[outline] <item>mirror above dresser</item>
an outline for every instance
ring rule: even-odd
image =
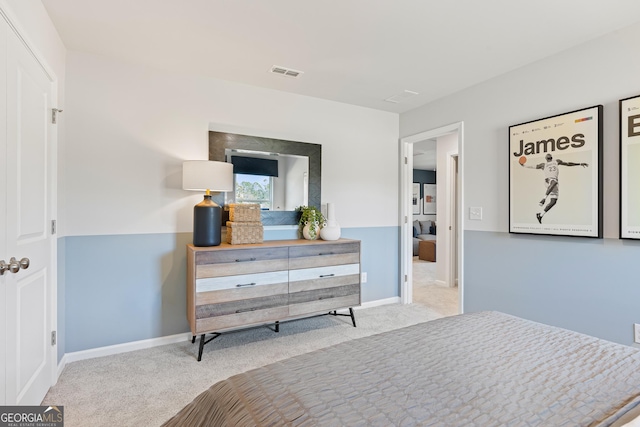
[[[275,168],[281,172],[268,172],[267,175],[281,174],[284,179],[286,175],[286,166],[279,161],[288,162],[294,159],[309,159],[304,164],[307,170],[306,175],[307,184],[305,188],[297,188],[304,184],[304,172],[297,171],[291,175],[296,175],[301,182],[292,181],[280,184],[287,186],[291,185],[291,193],[298,193],[295,199],[286,200],[287,196],[283,194],[276,194],[271,207],[265,204],[261,213],[261,218],[263,225],[297,225],[297,212],[293,209],[300,205],[305,205],[321,207],[321,145],[310,143],[269,138],[214,131],[209,131],[209,160],[232,162],[232,157],[255,158],[275,161],[279,164]],[[235,196],[231,193],[226,198],[225,203],[235,202]],[[243,163],[253,163],[251,159]],[[302,166],[291,167],[297,169]]]

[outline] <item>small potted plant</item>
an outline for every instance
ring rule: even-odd
[[[313,206],[299,206],[295,211],[300,212],[299,227],[299,235],[308,240],[316,240],[319,236],[321,226],[325,221],[324,215],[322,213],[319,209]]]

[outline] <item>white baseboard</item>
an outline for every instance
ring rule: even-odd
[[[447,282],[442,280],[434,280],[435,284],[443,286],[448,286]]]
[[[56,382],[60,377],[63,371],[66,366],[67,360],[67,354],[64,354],[62,358],[58,364],[57,368],[56,377]]]
[[[363,309],[375,307],[384,305],[401,303],[401,301],[400,297],[393,297],[391,298],[390,298],[378,300],[362,303],[360,307],[356,307],[353,309]]]
[[[174,335],[138,341],[108,346],[92,349],[69,353],[64,354],[63,361],[66,359],[65,363],[69,363],[82,360],[128,352],[137,350],[144,349],[191,340],[192,336],[191,333],[182,333]]]
[[[103,347],[75,352],[65,354],[58,365],[58,369],[57,376],[59,377],[63,371],[67,363],[99,357],[107,356],[122,353],[186,341],[190,341],[192,337],[191,333],[184,333],[164,337],[149,339]],[[359,307],[353,309],[365,309],[384,305],[401,303],[400,296],[390,298],[372,301],[364,303]]]

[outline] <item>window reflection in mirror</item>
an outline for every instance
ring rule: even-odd
[[[259,203],[262,210],[277,211],[293,211],[299,206],[308,205],[308,187],[309,161],[307,156],[303,156],[235,149],[225,149],[226,162],[234,163],[234,171],[235,191],[227,194],[227,203]]]
[[[273,205],[273,193],[272,189],[273,177],[261,175],[241,174],[234,174],[234,183],[235,203],[250,203],[259,204],[262,210],[270,210]]]

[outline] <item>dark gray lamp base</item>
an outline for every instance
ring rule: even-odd
[[[203,201],[194,206],[194,218],[193,241],[194,246],[199,247],[218,246],[221,242],[221,207],[211,200],[211,195],[205,195]]]

